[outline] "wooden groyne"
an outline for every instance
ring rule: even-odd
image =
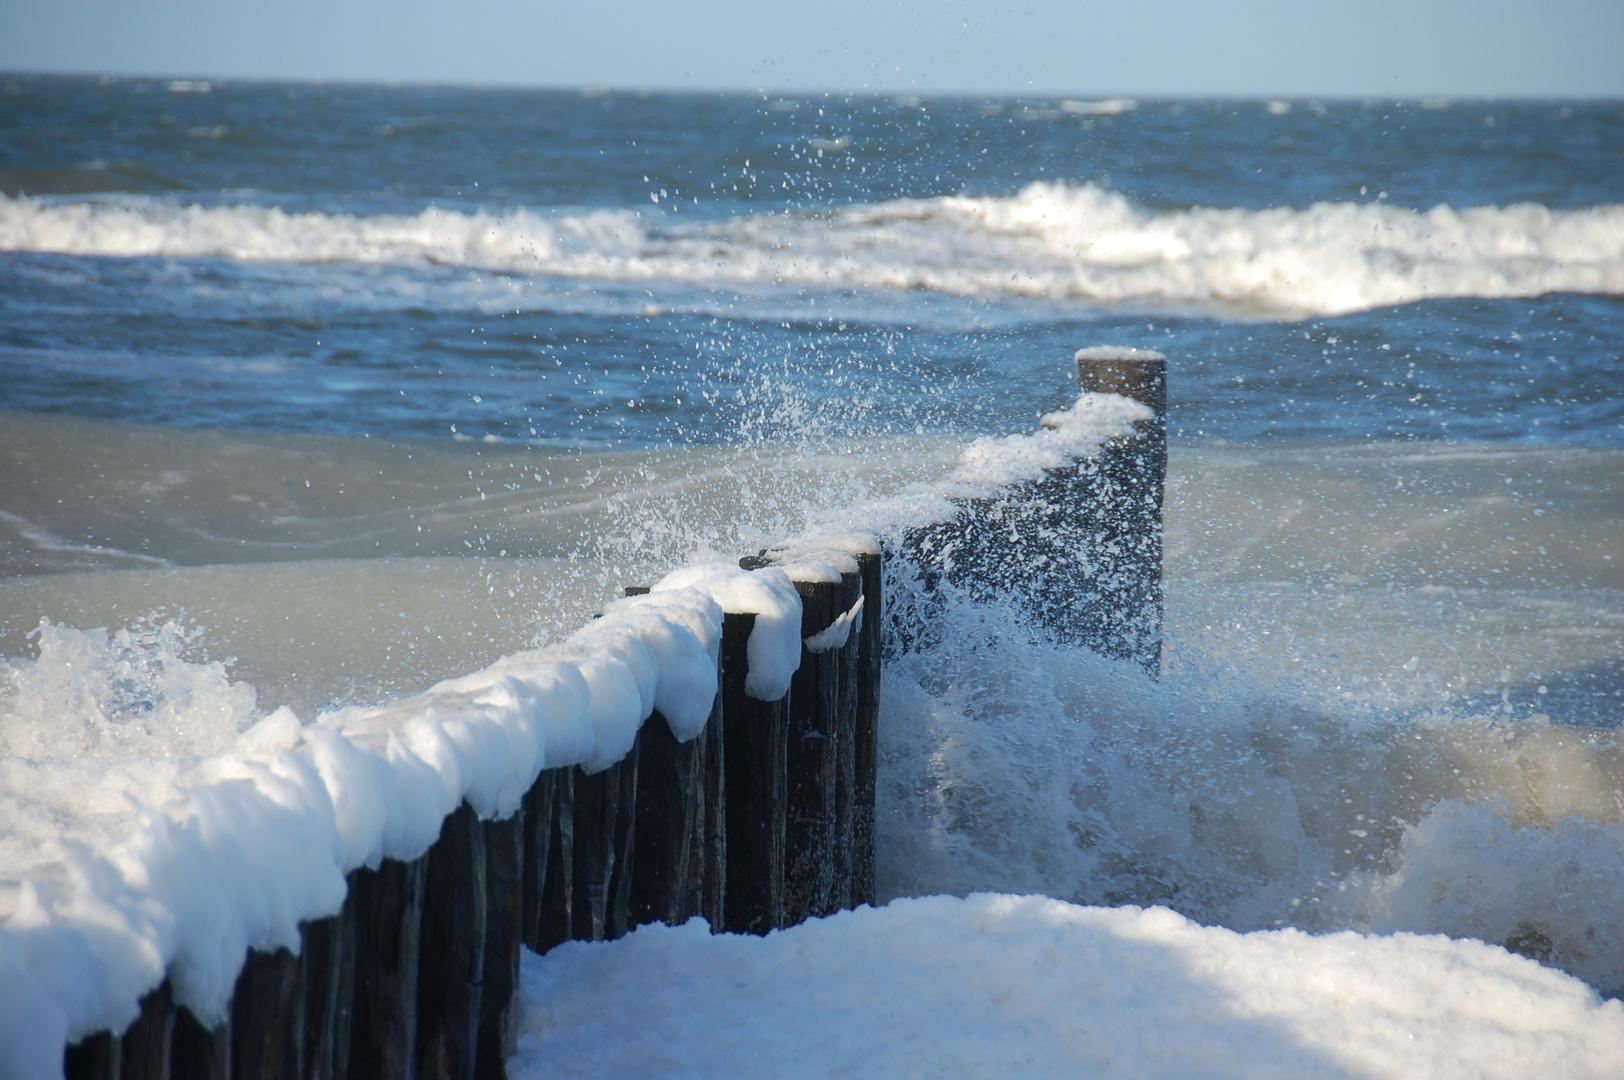
[[[1153,354],[1084,351],[1078,359],[1082,389],[1122,393],[1154,408],[1155,417],[1091,457],[985,498],[957,501],[951,519],[907,533],[897,550],[856,555],[856,570],[795,583],[802,610],[800,666],[783,698],[767,702],[746,694],[747,648],[757,615],[724,611],[714,704],[699,735],[680,742],[658,710],[643,723],[629,754],[594,774],[575,766],[543,770],[511,817],[483,821],[466,801],[443,821],[438,839],[422,857],[352,871],[341,913],[301,924],[301,951],[249,952],[225,1021],[207,1027],[174,1001],[169,981],[143,998],[139,1017],[121,1036],[103,1031],[67,1048],[64,1073],[72,1080],[484,1080],[502,1077],[516,1043],[520,949],[543,952],[569,940],[612,940],[643,924],[703,918],[718,931],[759,934],[876,900],[876,803],[881,675],[885,654],[930,638],[918,604],[895,614],[886,607],[887,580],[940,596],[944,580],[975,599],[1013,602],[1050,635],[1158,670],[1161,635],[1161,509],[1165,470],[1165,361]],[[745,570],[772,565],[779,556],[767,551],[740,561]]]
[[[481,821],[467,802],[445,819],[438,840],[416,861],[393,860],[348,874],[348,898],[339,916],[303,923],[301,951],[250,952],[237,983],[229,1020],[209,1029],[173,1001],[168,981],[143,999],[140,1017],[121,1037],[102,1032],[67,1049],[64,1068],[70,1080],[391,1080],[500,1078],[515,1047],[520,948],[542,952],[564,941],[616,939],[642,923],[703,917],[720,930],[759,934],[860,902],[872,902],[874,754],[880,664],[878,627],[849,634],[839,647],[817,649],[817,636],[862,596],[880,611],[881,557],[874,555],[839,585],[803,584],[802,664],[789,693],[780,701],[762,702],[744,694],[746,648],[755,615],[724,616],[717,701],[701,734],[679,743],[658,711],[645,722],[630,753],[606,769],[589,775],[578,766],[543,771],[511,818]],[[859,742],[866,773],[858,778]]]
[[[944,579],[978,601],[1017,604],[1028,625],[1059,642],[1084,645],[1107,657],[1137,661],[1153,678],[1159,676],[1162,639],[1162,521],[1166,474],[1166,360],[1161,354],[1141,350],[1102,348],[1079,350],[1075,359],[1082,391],[1117,394],[1146,406],[1152,414],[1128,437],[1114,440],[1096,454],[1033,480],[1007,486],[994,497],[958,501],[952,517],[909,532],[902,543],[909,558],[922,569],[927,598]],[[904,643],[933,640],[928,599],[924,613],[916,612],[903,632]]]

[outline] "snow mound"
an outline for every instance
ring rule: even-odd
[[[541,957],[526,953],[523,980],[524,1017],[518,1054],[508,1063],[512,1080],[573,1075],[636,1077],[772,1076],[1135,1077],[1582,1077],[1616,1076],[1624,1056],[1624,1004],[1600,999],[1580,981],[1483,943],[1407,934],[1371,938],[1348,932],[1316,937],[1292,929],[1245,934],[1196,924],[1164,908],[1093,908],[1037,897],[977,894],[965,899],[930,897],[842,913],[762,937],[713,935],[698,919],[680,928],[649,925],[614,943],[568,943]]]

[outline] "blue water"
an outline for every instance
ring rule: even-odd
[[[0,408],[189,427],[447,438],[455,432],[558,446],[644,446],[774,435],[773,404],[794,397],[827,432],[1014,430],[1065,398],[1071,350],[1100,341],[1157,347],[1173,357],[1172,426],[1175,439],[1406,438],[1624,446],[1624,395],[1618,395],[1624,300],[1617,292],[1440,298],[1331,315],[1151,297],[1116,304],[1072,297],[876,287],[861,274],[827,283],[707,282],[678,273],[550,274],[476,259],[436,266],[435,255],[374,261],[58,254],[38,247],[0,254]],[[735,249],[750,227],[790,220],[808,236],[832,213],[956,195],[1010,199],[1035,180],[1113,192],[1149,218],[1203,207],[1254,213],[1326,203],[1416,208],[1539,205],[1558,212],[1624,203],[1624,105],[1614,102],[1301,102],[1275,116],[1259,102],[1146,101],[1122,115],[1077,116],[1057,101],[657,94],[224,83],[205,93],[172,93],[165,81],[11,76],[0,93],[0,187],[60,206],[255,208],[371,218],[442,211],[566,218],[598,210],[632,215],[659,240],[709,228]],[[958,239],[925,226],[923,262],[952,264]]]

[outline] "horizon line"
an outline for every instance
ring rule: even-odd
[[[0,78],[47,78],[131,81],[146,80],[181,83],[236,84],[291,84],[369,87],[577,93],[587,97],[614,94],[746,95],[763,97],[797,95],[891,98],[1054,98],[1095,101],[1131,99],[1137,101],[1315,101],[1326,102],[1483,101],[1541,101],[1624,102],[1624,94],[1501,92],[1436,90],[1403,92],[1223,91],[1156,91],[1032,88],[1021,90],[995,90],[971,88],[780,86],[725,84],[702,86],[619,82],[563,83],[462,79],[220,74],[204,72],[0,68]]]

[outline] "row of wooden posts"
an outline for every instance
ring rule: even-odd
[[[502,1077],[516,1044],[520,946],[543,952],[567,940],[613,940],[640,924],[704,918],[718,931],[758,934],[875,900],[874,824],[882,601],[882,557],[866,554],[842,581],[797,583],[803,607],[802,639],[815,636],[864,598],[864,618],[842,647],[804,654],[785,698],[760,702],[743,692],[754,614],[724,614],[718,694],[704,732],[679,744],[658,712],[645,722],[630,754],[592,776],[575,767],[543,771],[512,818],[481,821],[466,802],[445,820],[438,841],[420,859],[353,871],[342,913],[302,924],[301,951],[250,952],[236,985],[228,1021],[208,1029],[174,1001],[168,981],[142,1000],[140,1018],[121,1036],[101,1032],[66,1049],[68,1080],[470,1080]]]
[[[589,776],[576,767],[543,771],[512,818],[482,822],[466,803],[445,820],[439,839],[423,857],[352,872],[342,913],[302,924],[302,951],[250,952],[236,986],[228,1021],[209,1029],[173,1002],[168,981],[142,1000],[140,1018],[121,1036],[101,1032],[66,1049],[65,1072],[70,1080],[478,1080],[502,1077],[516,1041],[520,946],[543,952],[565,941],[615,939],[641,924],[703,918],[717,931],[758,934],[875,900],[875,809],[882,629],[888,625],[880,555],[867,555],[838,583],[796,583],[803,606],[802,640],[815,636],[863,599],[862,620],[843,646],[804,653],[787,696],[769,703],[745,695],[746,650],[755,615],[726,613],[720,649],[720,690],[703,733],[680,744],[657,713],[644,724],[631,752],[613,767]],[[1166,469],[1166,362],[1158,355],[1078,356],[1081,389],[1124,394],[1152,407],[1157,417],[1092,458],[986,499],[961,502],[953,519],[913,531],[901,546],[918,578],[889,620],[885,647],[904,650],[933,640],[932,611],[944,579],[973,599],[1017,605],[1044,635],[1159,670],[1162,608],[1162,508]],[[767,564],[765,557],[740,560],[747,569]]]

